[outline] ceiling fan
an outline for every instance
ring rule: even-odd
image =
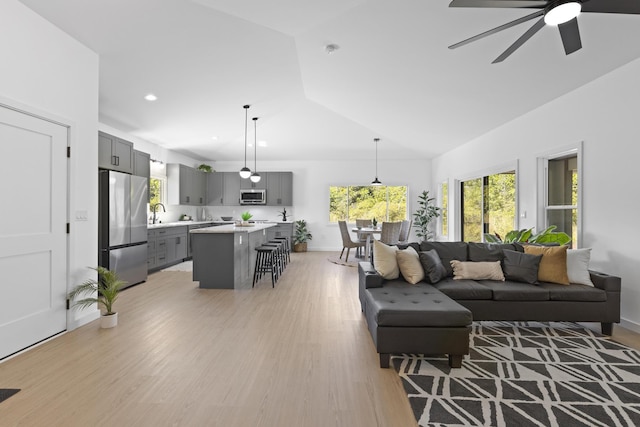
[[[540,19],[491,63],[501,63],[543,27],[547,25],[558,27],[565,51],[568,55],[582,48],[577,16],[582,12],[610,13],[629,14],[640,14],[640,0],[452,0],[449,7],[503,8],[540,9],[535,12],[482,33],[452,45],[448,48],[454,49],[522,23],[540,17]]]

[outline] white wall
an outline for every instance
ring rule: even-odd
[[[308,227],[313,237],[308,244],[308,249],[316,251],[341,251],[342,241],[337,223],[329,223],[329,185],[367,185],[374,179],[375,169],[371,161],[343,160],[327,161],[263,162],[259,165],[259,171],[293,171],[293,197],[294,207],[286,210],[292,214],[292,220],[303,219],[307,221]],[[417,209],[417,197],[422,191],[430,188],[430,162],[426,160],[414,160],[392,161],[379,159],[379,179],[386,185],[407,185],[409,189],[409,207],[408,218],[412,217],[411,213]],[[242,166],[241,162],[215,162],[215,171],[239,171]],[[278,207],[264,213],[277,218]],[[412,240],[416,238],[412,230]]]
[[[485,168],[518,160],[519,170],[520,212],[527,211],[527,218],[519,223],[522,228],[536,226],[536,157],[551,150],[584,141],[583,178],[583,247],[593,247],[591,268],[622,277],[622,311],[623,325],[640,331],[640,252],[635,238],[640,206],[637,187],[638,177],[637,163],[640,156],[640,122],[638,114],[640,110],[640,59],[594,81],[460,147],[433,160],[433,182],[437,183],[447,179],[456,179]]]
[[[2,33],[0,40],[0,55],[2,62],[0,69],[0,96],[10,104],[61,122],[71,126],[70,144],[72,148],[72,157],[70,163],[70,186],[69,209],[71,220],[69,275],[69,289],[91,275],[86,266],[95,266],[97,261],[97,145],[98,89],[98,56],[48,22],[16,0],[3,0],[0,4],[0,26]],[[97,316],[97,312],[70,310],[68,317],[70,328]],[[88,221],[74,221],[74,213],[79,210],[88,211]]]

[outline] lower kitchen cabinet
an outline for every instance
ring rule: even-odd
[[[272,240],[276,237],[285,237],[289,239],[289,243],[291,248],[293,247],[293,222],[289,222],[285,223],[278,223],[278,225],[267,229],[267,234],[268,240]]]
[[[188,240],[188,226],[171,227],[152,229],[148,230],[148,270],[154,270],[166,267],[181,262],[187,258]]]

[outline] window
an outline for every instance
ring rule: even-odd
[[[462,232],[462,240],[470,242],[481,242],[485,233],[489,233],[504,237],[507,232],[513,230],[516,225],[516,173],[512,170],[461,182]]]
[[[407,186],[330,186],[329,191],[329,222],[336,222],[342,220],[353,223],[357,219],[371,219],[376,218],[379,222],[386,221],[401,221],[407,219]]]
[[[562,231],[568,234],[572,237],[572,247],[577,248],[580,240],[579,236],[578,217],[579,179],[578,157],[577,150],[572,150],[572,152],[556,157],[552,157],[546,158],[546,175],[547,179],[546,192],[545,215],[545,227],[553,225],[557,227],[555,231]]]
[[[159,203],[165,203],[166,197],[166,184],[167,182],[165,165],[161,162],[151,161],[150,166],[150,181],[149,188],[150,206]]]
[[[441,187],[440,192],[441,196],[441,200],[440,207],[441,205],[440,214],[440,236],[448,236],[448,216],[449,212],[448,199],[448,182],[446,181],[441,183]]]

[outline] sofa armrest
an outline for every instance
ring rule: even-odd
[[[616,276],[612,276],[607,274],[589,270],[591,280],[595,287],[604,290],[608,292],[621,292],[621,278]]]
[[[358,267],[359,271],[359,284],[362,289],[374,288],[378,288],[383,286],[384,279],[379,275],[370,262],[360,262]]]

